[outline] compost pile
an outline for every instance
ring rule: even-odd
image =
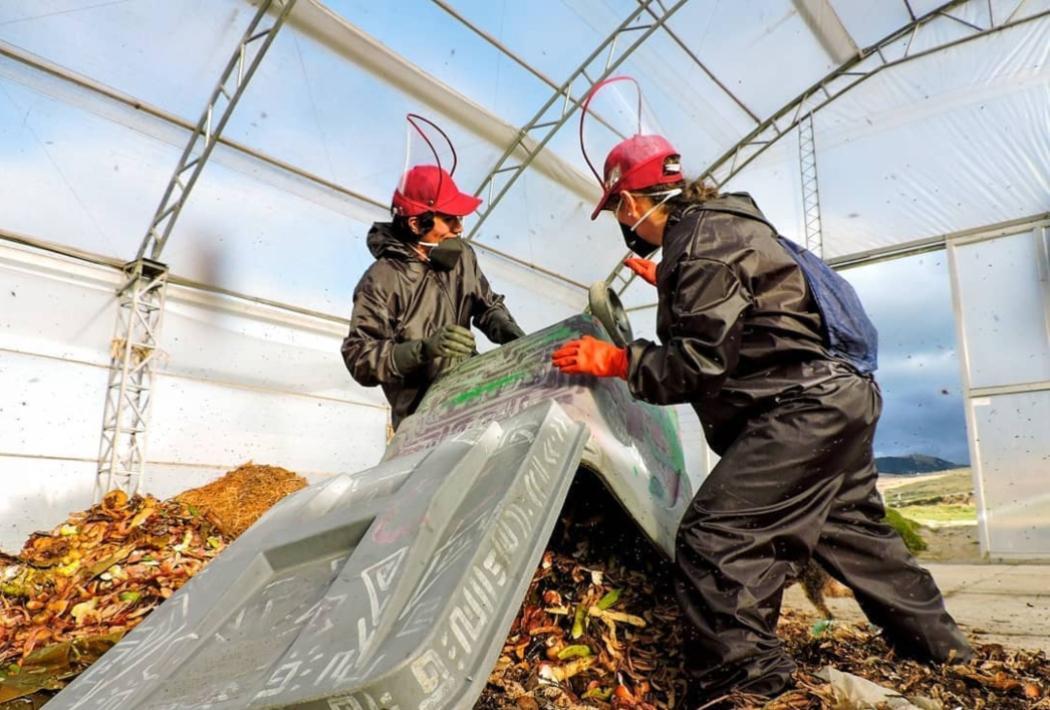
[[[554,708],[673,708],[682,700],[686,686],[679,649],[682,620],[674,597],[672,567],[639,533],[613,500],[591,486],[575,486],[531,584],[477,708],[527,710]],[[724,699],[720,707],[780,710],[913,707],[905,705],[864,705],[848,699],[840,683],[825,681],[827,667],[858,676],[912,700],[914,708],[949,710],[1050,710],[1050,661],[1045,653],[982,645],[975,648],[976,659],[968,665],[930,666],[895,656],[874,628],[819,619],[800,612],[785,612],[778,630],[787,650],[799,664],[796,689],[771,701],[739,694]]]
[[[307,480],[281,467],[257,465],[249,461],[209,484],[180,493],[175,499],[207,513],[216,523],[223,534],[231,538],[236,538],[246,530],[264,513],[286,496],[307,486]]]
[[[0,708],[32,708],[46,700],[47,694],[36,691],[60,689],[93,662],[223,550],[237,536],[283,496],[306,485],[305,479],[283,469],[246,464],[208,485],[163,502],[149,495],[129,497],[120,490],[110,491],[98,505],[72,515],[49,533],[33,533],[17,557],[0,554]]]

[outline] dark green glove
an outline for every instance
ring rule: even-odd
[[[447,325],[442,327],[433,335],[422,341],[425,354],[431,359],[439,357],[450,358],[460,358],[469,356],[475,351],[475,337],[469,329],[456,325]]]
[[[406,375],[418,369],[425,362],[440,357],[452,359],[461,359],[471,355],[475,348],[475,339],[470,330],[456,325],[448,325],[442,327],[433,335],[425,339],[408,341],[395,345],[393,351],[394,366],[401,375]]]
[[[507,339],[503,341],[504,343],[512,341],[525,336],[525,332],[515,323],[510,323],[506,329]]]

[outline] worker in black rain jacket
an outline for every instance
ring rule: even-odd
[[[448,172],[436,165],[418,165],[407,171],[393,197],[393,221],[373,224],[367,238],[367,246],[376,259],[355,287],[350,330],[342,345],[342,356],[352,377],[363,386],[381,386],[390,405],[392,425],[395,431],[403,419],[414,412],[431,384],[443,371],[476,352],[471,325],[478,327],[493,343],[502,344],[524,335],[499,295],[493,292],[471,248],[462,238],[462,218],[474,211],[482,200],[459,191]]]
[[[863,610],[899,654],[937,662],[964,661],[972,655],[968,643],[948,612],[933,577],[916,563],[897,534],[883,522],[884,508],[877,490],[872,444],[883,401],[872,375],[874,343],[857,353],[831,347],[841,333],[869,324],[850,287],[820,261],[780,240],[748,194],[719,195],[705,183],[684,181],[677,152],[661,135],[636,135],[616,145],[604,163],[603,196],[592,217],[607,209],[616,216],[629,247],[643,258],[662,246],[661,263],[633,257],[626,265],[658,289],[657,343],[639,338],[623,348],[589,337],[568,343],[554,352],[553,363],[564,372],[623,378],[634,397],[655,404],[692,403],[711,447],[721,457],[685,512],[676,537],[676,592],[687,622],[685,655],[692,708],[735,690],[771,696],[790,688],[795,667],[775,635],[784,587],[812,557],[853,591]],[[825,316],[817,298],[832,299]]]

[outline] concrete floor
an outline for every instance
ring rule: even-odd
[[[1007,646],[1043,650],[1050,653],[1050,564],[968,564],[924,563],[933,575],[945,596],[948,609],[970,638],[980,643],[997,643]],[[861,621],[865,619],[854,599],[827,599],[830,608],[837,618],[850,621]],[[799,585],[794,585],[785,594],[784,607],[810,612],[815,611],[805,598]]]

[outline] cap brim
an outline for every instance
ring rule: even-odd
[[[452,216],[463,217],[472,213],[479,207],[483,200],[480,198],[464,193],[459,193],[454,197],[439,205],[435,205],[434,211]]]
[[[592,221],[596,220],[599,215],[603,210],[607,209],[608,203],[612,195],[612,190],[607,190],[603,192],[602,197],[593,211],[591,215],[591,219]]]

